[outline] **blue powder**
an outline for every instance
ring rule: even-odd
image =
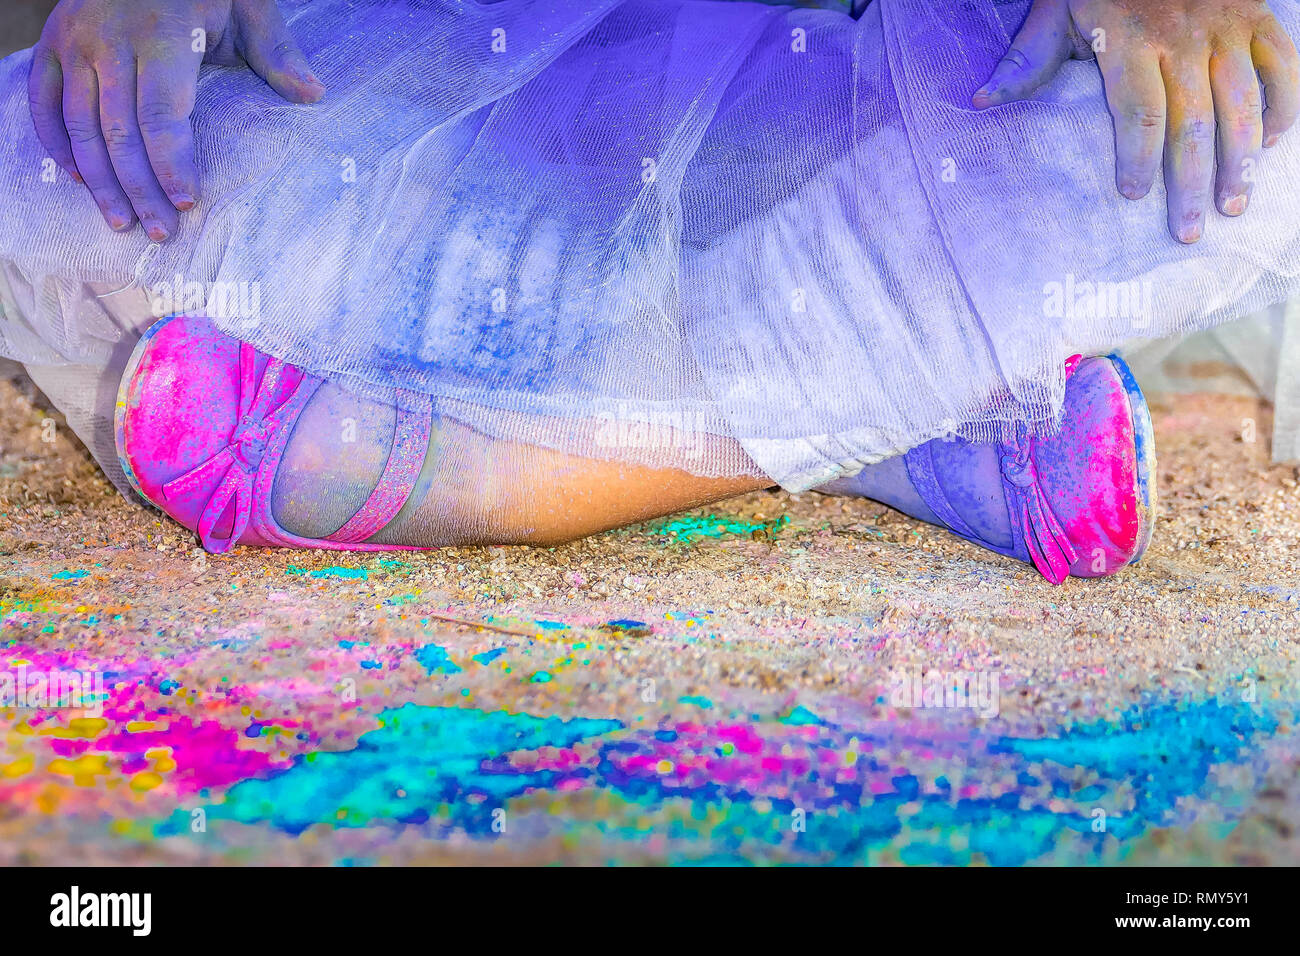
[[[709,698],[702,696],[692,695],[679,698],[680,703],[697,706],[703,709],[712,709],[713,703]]]
[[[492,834],[493,811],[511,797],[551,785],[558,775],[554,771],[508,772],[495,759],[514,750],[570,746],[581,739],[618,730],[623,725],[613,720],[539,718],[528,715],[408,704],[380,713],[381,728],[363,735],[354,750],[338,753],[320,752],[297,758],[292,768],[264,780],[243,781],[229,790],[223,802],[206,808],[208,818],[268,824],[294,835],[315,824],[326,823],[336,827],[362,827],[382,822],[442,824],[476,834]],[[191,810],[181,809],[154,829],[159,836],[189,832]]]
[[[462,669],[453,662],[444,648],[433,643],[422,646],[414,655],[417,661],[431,674],[436,673],[451,674],[460,673]]]

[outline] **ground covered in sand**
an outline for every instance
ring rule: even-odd
[[[1295,736],[1300,618],[1300,493],[1296,468],[1268,465],[1268,408],[1243,399],[1202,396],[1155,403],[1161,520],[1145,561],[1110,581],[1048,586],[1034,571],[868,502],[768,493],[552,549],[481,548],[377,556],[277,551],[206,557],[186,530],[119,497],[37,393],[17,380],[0,382],[0,674],[99,674],[104,701],[89,710],[0,706],[0,863],[107,861],[333,862],[492,861],[647,862],[1300,862],[1300,749]],[[985,699],[963,707],[895,697],[898,676],[924,674],[984,689]]]

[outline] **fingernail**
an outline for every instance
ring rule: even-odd
[[[179,211],[187,211],[193,208],[196,203],[195,199],[187,193],[182,192],[174,195],[173,200],[173,204]]]
[[[1222,207],[1224,213],[1229,216],[1240,216],[1245,210],[1248,202],[1248,198],[1245,194],[1240,194],[1229,198],[1224,201]]]
[[[1123,196],[1130,200],[1140,200],[1146,195],[1146,191],[1140,184],[1132,182],[1121,183],[1120,190]]]
[[[1189,244],[1196,242],[1201,238],[1203,229],[1203,224],[1199,217],[1195,221],[1185,224],[1180,231],[1178,237],[1181,242]]]
[[[84,184],[84,181],[81,175],[75,170],[70,170],[70,174],[74,181],[80,184]]]
[[[130,228],[133,224],[133,217],[116,209],[101,207],[104,216],[111,229],[115,231],[122,231]]]
[[[167,230],[161,223],[155,222],[149,222],[146,227],[146,231],[150,239],[156,242],[161,242],[168,238],[169,234]]]
[[[1263,145],[1270,148],[1274,146],[1280,141],[1280,134],[1272,134],[1265,139]]]

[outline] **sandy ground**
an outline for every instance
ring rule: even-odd
[[[256,743],[268,763],[209,782],[176,753],[142,784],[128,746],[107,743],[114,719],[86,730],[74,751],[43,750],[45,730],[22,711],[0,709],[8,753],[0,752],[0,862],[88,859],[265,861],[668,860],[687,858],[800,859],[799,847],[774,850],[748,821],[740,844],[707,827],[664,842],[653,821],[684,802],[737,812],[798,813],[802,800],[839,815],[843,788],[805,799],[798,788],[819,776],[790,749],[828,760],[873,739],[887,784],[856,778],[852,813],[865,813],[906,774],[920,780],[921,795],[892,806],[890,827],[865,846],[825,829],[808,859],[868,862],[1300,862],[1300,753],[1293,730],[1300,609],[1298,469],[1268,464],[1269,409],[1240,398],[1196,396],[1153,404],[1160,459],[1160,522],[1145,561],[1110,580],[1049,586],[1032,570],[869,502],[770,492],[556,548],[445,549],[397,558],[244,549],[229,557],[205,557],[188,531],[120,498],[33,388],[16,380],[0,384],[0,653],[65,661],[90,653],[110,674],[137,673],[135,688],[120,685],[118,724],[138,710],[257,729],[259,720],[307,730]],[[486,821],[453,816],[448,829],[404,817],[402,835],[377,823],[393,815],[372,807],[354,829],[331,823],[334,805],[304,821],[282,820],[268,808],[273,795],[199,846],[158,824],[246,779],[273,777],[314,749],[347,754],[401,705],[617,722],[625,736],[567,791],[551,777],[510,797],[528,817],[540,791],[562,826],[509,842],[480,840]],[[682,773],[707,747],[647,763],[653,794],[617,756],[638,746],[684,748],[682,735],[755,733],[766,755],[750,779],[725,785],[707,761],[670,787],[662,776]],[[890,704],[896,674],[938,671],[999,675],[998,718]],[[581,803],[592,788],[602,799],[634,802],[646,828],[615,839],[600,821],[626,812]],[[1098,810],[1135,823],[1094,846],[1076,833]],[[929,818],[947,807],[994,806],[1010,799],[1013,819]],[[431,742],[380,761],[443,766],[451,758]],[[66,761],[102,750],[109,765],[80,774]],[[1007,830],[999,849],[972,851],[990,827]],[[359,704],[338,705],[338,681],[352,681]],[[1024,833],[1069,818],[1031,848]],[[52,747],[79,725],[56,719]],[[945,789],[964,771],[966,804]],[[460,777],[453,792],[476,794],[485,785]],[[1028,757],[1037,740],[1068,748]],[[551,743],[514,764],[554,757]],[[566,761],[597,760],[575,743]],[[213,744],[227,756],[251,743]],[[1014,750],[1035,767],[1004,764]],[[430,666],[428,646],[449,663]],[[1173,781],[1190,764],[1197,779]],[[189,760],[217,759],[190,747]]]

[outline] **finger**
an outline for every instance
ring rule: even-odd
[[[1215,169],[1215,137],[1214,106],[1209,77],[1208,58],[1180,54],[1171,58],[1163,69],[1168,107],[1164,161],[1165,182],[1168,194],[1169,227],[1172,235],[1181,242],[1192,243],[1200,240],[1204,230],[1204,220],[1210,201]]]
[[[1263,86],[1266,105],[1263,115],[1263,144],[1271,147],[1295,122],[1300,111],[1300,57],[1292,40],[1285,30],[1273,17],[1269,16],[1258,27],[1251,44],[1251,54]]]
[[[91,67],[79,64],[65,74],[63,98],[63,118],[76,165],[109,226],[116,231],[126,231],[135,224],[136,219],[130,203],[117,180],[101,131],[99,113],[99,88],[97,75]]]
[[[57,56],[52,50],[39,46],[33,52],[28,82],[29,106],[37,136],[49,156],[79,183],[82,179],[77,169],[67,131],[63,121],[63,72]]]
[[[151,241],[161,242],[175,231],[177,224],[176,213],[153,173],[140,129],[137,116],[137,69],[134,53],[126,52],[114,61],[97,64],[100,87],[100,120],[104,140],[117,179]]]
[[[172,205],[179,210],[191,209],[197,201],[199,177],[195,161],[191,116],[194,107],[201,54],[192,52],[186,42],[176,50],[155,59],[140,59],[137,73],[139,127],[153,172]]]
[[[325,94],[325,88],[312,71],[305,56],[286,26],[275,3],[262,3],[251,0],[238,0],[235,10],[239,34],[240,51],[251,67],[280,95],[291,102],[310,103],[318,101]]]
[[[1149,193],[1160,165],[1166,133],[1167,111],[1165,85],[1158,62],[1144,44],[1116,42],[1108,52],[1099,53],[1098,62],[1103,78],[1108,106],[1113,120],[1116,148],[1116,185],[1121,194],[1132,200],[1141,199]]]
[[[1221,213],[1228,216],[1240,216],[1248,205],[1255,171],[1263,139],[1261,94],[1253,62],[1245,46],[1213,55],[1210,60],[1210,78],[1216,117],[1218,149],[1216,204]]]
[[[1057,0],[1034,4],[1008,52],[996,66],[988,81],[972,96],[972,104],[980,110],[1026,97],[1051,79],[1071,54],[1072,42],[1069,33],[1070,18],[1067,9]]]

